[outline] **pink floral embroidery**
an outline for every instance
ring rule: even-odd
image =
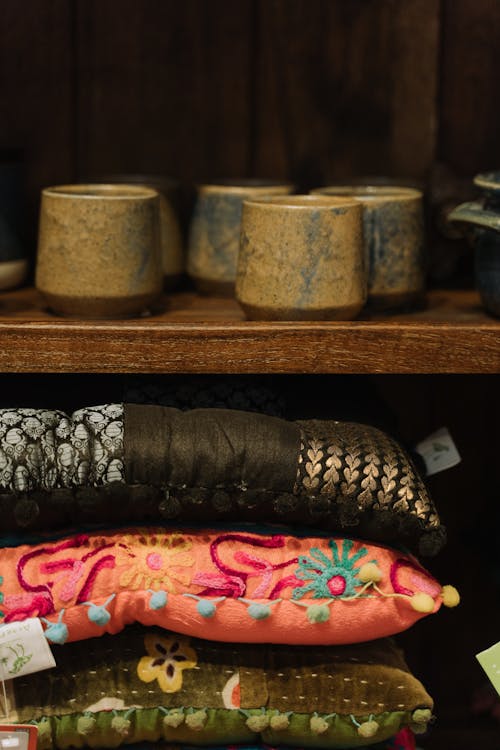
[[[265,549],[276,549],[284,547],[287,539],[282,535],[276,535],[260,538],[237,533],[226,533],[215,538],[210,546],[210,552],[213,563],[221,574],[214,574],[205,572],[196,574],[192,582],[208,587],[199,592],[199,596],[225,596],[234,598],[244,596],[247,592],[247,584],[249,579],[253,577],[260,577],[261,581],[253,593],[253,598],[277,598],[278,593],[287,585],[301,585],[301,582],[296,583],[296,579],[291,583],[290,577],[286,578],[277,592],[278,583],[269,596],[267,593],[272,582],[274,571],[297,563],[297,557],[275,564],[250,552],[240,549],[233,553],[233,559],[238,563],[247,565],[254,570],[240,570],[224,563],[220,555],[220,546],[226,542],[235,542]]]
[[[229,576],[224,574],[220,574],[207,572],[198,572],[193,578],[193,584],[207,587],[198,593],[201,596],[224,596],[232,598],[237,598],[243,596],[246,591],[246,586],[243,580],[237,576]]]
[[[23,620],[32,617],[40,617],[54,612],[54,608],[52,599],[48,594],[22,594],[7,596],[5,598],[5,606],[7,610],[4,620],[5,623]]]
[[[416,562],[409,559],[399,558],[391,565],[390,574],[390,579],[393,590],[397,593],[411,596],[416,592],[408,588],[399,582],[399,574],[402,569],[409,569],[413,572],[410,575],[411,583],[415,586],[415,590],[427,593],[434,598],[440,593],[441,587],[437,581],[424,569]]]
[[[51,573],[57,570],[62,571],[55,577],[55,581],[63,580],[64,582],[59,591],[59,599],[65,603],[70,601],[75,597],[76,587],[78,583],[84,575],[84,563],[80,560],[75,560],[71,559],[50,563],[42,563],[40,567],[41,572],[46,573]],[[67,575],[65,569],[70,571]]]
[[[81,534],[54,545],[45,545],[29,551],[20,557],[16,567],[19,585],[27,594],[7,596],[5,602],[6,611],[5,622],[17,621],[33,616],[44,616],[54,613],[59,603],[65,604],[75,599],[79,603],[88,599],[97,574],[102,569],[115,567],[114,555],[102,556],[103,551],[114,546],[113,542],[108,542],[103,538],[92,541],[92,549],[84,554],[80,559],[75,555],[89,547],[89,536]],[[54,555],[64,550],[73,551],[74,555],[55,560],[41,560],[38,566],[33,562],[38,558]],[[26,571],[30,563],[33,575],[38,581],[41,575],[47,577],[44,583],[32,584]],[[85,578],[86,563],[89,559],[101,555],[91,566]],[[54,588],[56,584],[60,585],[58,597],[54,596]]]

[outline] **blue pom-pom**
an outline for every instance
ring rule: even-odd
[[[265,619],[271,614],[271,610],[268,606],[256,603],[253,603],[248,608],[248,612],[250,616],[254,619],[259,620]]]
[[[216,612],[216,606],[212,602],[204,600],[200,600],[197,604],[197,610],[201,616],[206,618],[210,618],[214,616]]]
[[[67,641],[69,635],[67,626],[61,622],[53,623],[48,626],[45,631],[45,637],[50,641],[54,643],[62,645]]]
[[[88,611],[88,617],[90,621],[100,626],[105,626],[109,621],[111,617],[110,613],[105,609],[104,605],[99,606],[91,604]]]
[[[162,609],[167,603],[168,597],[166,592],[162,590],[154,592],[150,598],[149,603],[150,608],[154,610]]]

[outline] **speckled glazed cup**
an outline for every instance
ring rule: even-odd
[[[136,173],[126,174],[117,173],[107,175],[103,177],[99,176],[96,182],[103,183],[141,185],[157,190],[159,195],[160,241],[164,286],[166,290],[174,289],[180,282],[184,276],[186,263],[183,239],[178,216],[179,186],[175,180],[166,176],[150,174],[140,174]]]
[[[199,291],[203,293],[224,296],[234,296],[234,292],[240,237],[242,205],[244,200],[269,195],[286,195],[292,191],[292,185],[263,180],[226,180],[210,184],[205,184],[198,187],[198,193],[190,228],[188,247],[188,273],[194,281]]]
[[[149,188],[129,185],[66,185],[47,188],[42,191],[35,285],[54,312],[68,316],[95,318],[129,317],[145,312],[156,302],[162,290],[162,278],[159,236],[159,200],[157,192]]]
[[[406,187],[374,185],[360,185],[358,186],[330,186],[311,191],[315,194],[343,197],[359,200],[363,206],[363,219],[365,243],[365,257],[368,279],[368,305],[375,309],[386,310],[410,307],[423,299],[425,286],[423,196],[421,191]]]
[[[246,201],[243,206],[241,240],[236,283],[236,297],[248,318],[268,320],[335,320],[352,319],[360,312],[366,302],[366,281],[364,262],[361,204],[355,200],[308,195]]]

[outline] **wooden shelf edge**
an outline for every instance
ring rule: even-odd
[[[174,297],[175,305],[163,314],[146,319],[114,321],[73,321],[53,317],[33,304],[33,291],[25,290],[10,296],[17,308],[9,314],[0,315],[0,372],[47,373],[139,373],[274,374],[278,373],[407,374],[453,373],[492,374],[500,372],[500,322],[483,314],[473,293],[435,292],[428,310],[414,314],[341,322],[282,323],[245,321],[233,300],[204,300],[193,295]]]

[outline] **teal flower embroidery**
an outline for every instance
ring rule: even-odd
[[[360,566],[356,567],[355,563],[367,554],[367,549],[363,546],[354,554],[350,554],[354,544],[353,540],[342,539],[342,550],[340,555],[336,541],[331,539],[329,545],[332,554],[331,559],[317,547],[310,549],[310,557],[304,556],[299,557],[299,568],[295,573],[296,577],[305,581],[310,581],[306,585],[295,588],[292,595],[292,599],[300,599],[310,592],[313,592],[313,598],[337,598],[353,596],[356,592],[356,587],[363,585],[357,576]]]
[[[3,603],[4,599],[4,595],[3,592],[0,591],[0,603]],[[0,576],[0,587],[3,583],[3,580],[4,582],[3,576]],[[5,613],[2,611],[0,611],[0,618],[3,618]]]

